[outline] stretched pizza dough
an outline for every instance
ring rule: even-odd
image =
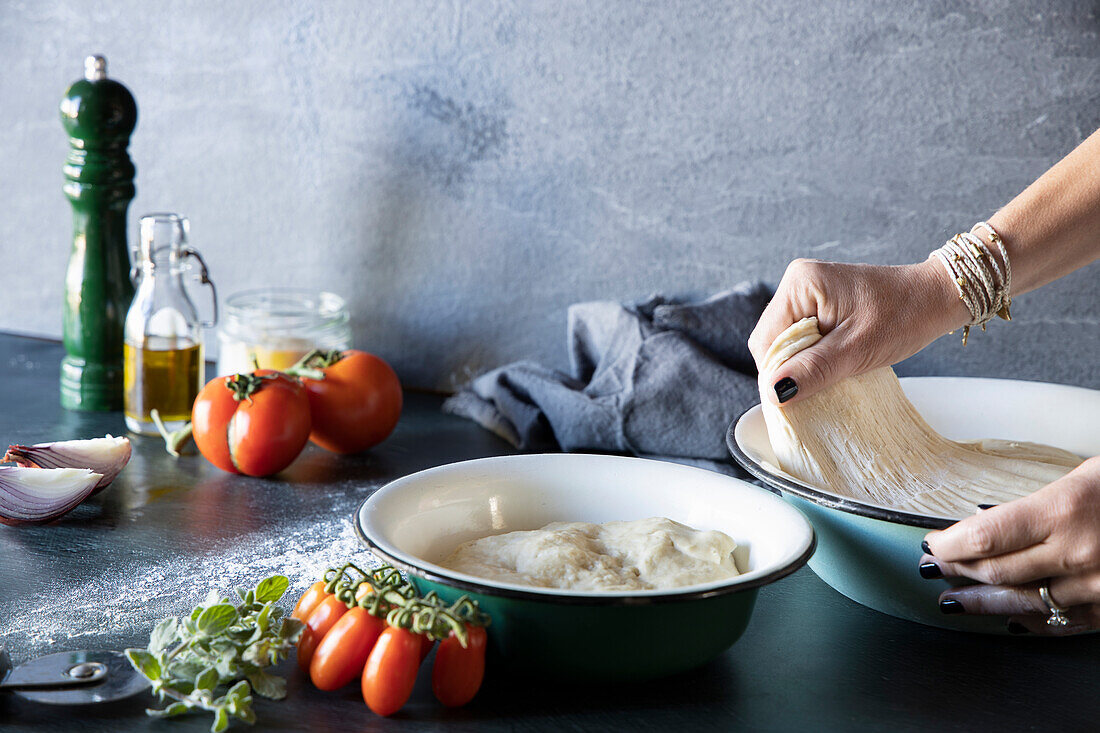
[[[1078,455],[1045,445],[998,440],[951,441],[933,431],[907,399],[892,368],[884,367],[851,377],[794,404],[779,406],[762,398],[762,407],[772,447],[782,470],[809,485],[861,501],[918,513],[959,519],[975,512],[977,504],[1002,503],[1027,495],[1058,478],[1083,461]],[[770,370],[821,339],[816,318],[810,317],[790,326],[775,340],[765,357],[765,369]]]

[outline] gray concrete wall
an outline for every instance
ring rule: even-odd
[[[132,215],[168,208],[192,217],[193,244],[205,253],[222,293],[269,284],[329,288],[351,300],[357,344],[392,360],[408,384],[446,389],[487,367],[522,357],[564,366],[564,313],[569,303],[587,299],[638,299],[652,292],[708,293],[746,278],[778,279],[787,261],[799,255],[890,264],[920,259],[947,237],[1004,203],[1100,124],[1100,7],[1094,2],[880,1],[717,3],[713,0],[594,2],[363,2],[85,2],[81,0],[1,1],[0,10],[0,252],[0,328],[58,335],[71,216],[59,187],[66,144],[56,104],[90,52],[107,54],[111,74],[133,90],[141,112],[131,151],[140,172]],[[1100,279],[1096,265],[1014,303],[1012,325],[997,323],[963,350],[955,339],[944,339],[903,366],[901,372],[1014,376],[1100,387]]]

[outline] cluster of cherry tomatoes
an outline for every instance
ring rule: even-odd
[[[402,390],[394,370],[383,359],[360,350],[312,352],[287,372],[259,369],[254,372],[214,378],[199,392],[192,409],[192,431],[197,448],[211,463],[229,472],[260,476],[278,473],[295,460],[310,439],[324,449],[343,454],[359,452],[382,442],[394,429],[402,408]]]
[[[432,670],[432,688],[437,700],[449,707],[465,706],[476,694],[484,678],[487,618],[477,610],[476,604],[464,599],[446,608],[436,598],[418,598],[394,569],[386,567],[372,572],[373,584],[364,573],[359,581],[349,582],[345,574],[350,564],[338,570],[331,570],[304,593],[291,615],[306,624],[298,646],[298,664],[319,690],[338,690],[360,677],[363,700],[373,712],[386,717],[398,711],[410,698],[421,663],[440,639]]]

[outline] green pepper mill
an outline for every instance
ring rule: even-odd
[[[101,56],[86,57],[84,78],[72,83],[60,105],[61,121],[69,136],[70,150],[66,161],[64,190],[73,208],[73,243],[65,283],[63,323],[63,342],[66,354],[61,363],[60,396],[63,408],[84,411],[122,410],[123,403],[123,323],[134,292],[130,274],[126,227],[127,208],[135,193],[134,179],[136,171],[126,149],[137,120],[136,101],[124,85],[107,78],[106,60]]]

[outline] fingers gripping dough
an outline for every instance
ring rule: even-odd
[[[1056,448],[1036,444],[993,440],[959,442],[948,440],[931,429],[905,396],[891,367],[883,367],[842,381],[794,404],[779,406],[762,398],[762,408],[773,450],[783,470],[806,483],[843,496],[918,513],[957,518],[973,514],[978,503],[1001,503],[1027,495],[1065,474],[1083,460],[1078,456]],[[778,336],[765,356],[765,371],[770,371],[820,339],[816,318],[811,317],[795,323]]]

